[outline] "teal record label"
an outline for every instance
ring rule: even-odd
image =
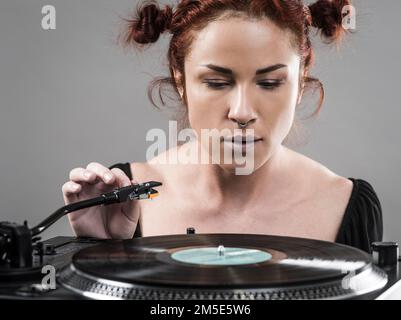
[[[221,246],[217,247],[208,247],[185,249],[177,251],[171,254],[172,259],[183,263],[207,265],[245,265],[265,262],[271,259],[272,255],[267,252],[256,249],[248,248],[226,247]]]

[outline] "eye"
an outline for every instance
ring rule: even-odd
[[[257,84],[259,85],[264,89],[269,90],[273,90],[279,87],[283,84],[283,81],[281,80],[274,80],[270,81],[266,81],[260,82]]]
[[[224,89],[225,87],[230,86],[234,83],[232,82],[219,80],[209,79],[208,80],[204,80],[203,83],[205,83],[208,88],[216,89],[216,90],[220,89]],[[277,88],[283,84],[283,80],[272,80],[270,81],[264,81],[258,82],[258,85],[267,90],[273,90]]]
[[[208,79],[210,80],[206,80],[202,82],[205,83],[208,88],[217,89],[223,89],[227,86],[231,85],[232,83],[230,82],[218,80]]]

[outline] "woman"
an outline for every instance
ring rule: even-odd
[[[253,170],[251,174],[241,175],[236,174],[237,163],[182,164],[178,163],[161,164],[160,159],[173,153],[184,154],[189,150],[206,149],[220,152],[228,145],[233,148],[235,144],[230,140],[210,149],[206,141],[191,142],[172,148],[145,163],[118,164],[108,168],[94,161],[85,168],[75,168],[70,173],[70,180],[62,187],[65,204],[96,196],[102,192],[134,183],[152,180],[163,182],[163,186],[158,189],[160,196],[153,201],[137,201],[105,207],[95,208],[69,214],[70,223],[76,235],[104,238],[132,238],[136,229],[136,236],[146,236],[185,233],[187,227],[194,227],[197,233],[253,233],[311,238],[347,244],[369,252],[371,242],[382,240],[382,215],[380,203],[372,186],[366,180],[341,177],[322,165],[286,147],[285,142],[290,132],[296,126],[295,115],[305,93],[313,85],[320,84],[321,94],[319,109],[323,100],[323,88],[318,80],[309,76],[314,57],[308,32],[316,27],[327,42],[339,41],[344,33],[341,11],[350,2],[346,0],[320,0],[308,6],[297,0],[203,0],[199,1],[180,1],[176,9],[166,6],[163,10],[153,1],[138,8],[137,16],[131,20],[125,39],[126,43],[140,47],[157,41],[163,32],[168,31],[172,34],[168,55],[171,77],[162,80],[161,84],[171,84],[182,103],[189,125],[200,138],[202,129],[229,130],[225,138],[232,139],[235,130],[240,130],[240,137],[250,137],[249,145],[253,152]],[[252,130],[253,134],[248,136],[246,129]]]

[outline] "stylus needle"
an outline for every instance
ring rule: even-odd
[[[115,190],[111,193],[118,196],[119,202],[124,202],[129,200],[151,199],[159,195],[158,191],[152,188],[157,187],[162,185],[162,183],[154,181],[151,181],[143,183],[120,188]]]

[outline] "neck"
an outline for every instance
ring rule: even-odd
[[[207,189],[213,194],[213,197],[219,199],[220,207],[240,209],[249,208],[255,201],[258,197],[266,197],[267,194],[271,194],[281,188],[285,188],[285,181],[284,177],[286,162],[286,156],[285,148],[280,145],[265,163],[251,174],[247,175],[236,175],[235,172],[230,172],[225,170],[217,164],[209,165],[205,167],[204,181],[207,185]]]

